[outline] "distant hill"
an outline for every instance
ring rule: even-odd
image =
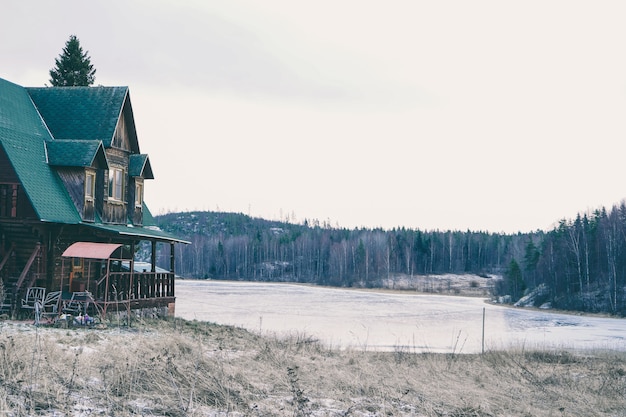
[[[260,218],[255,218],[241,213],[237,213],[202,211],[191,212],[171,213],[156,217],[158,225],[165,230],[175,233],[186,238],[191,238],[199,234],[206,235],[215,235],[232,236],[251,235],[256,233],[260,230],[280,229],[283,230],[305,230],[306,226],[276,221],[271,221]]]
[[[405,229],[352,229],[325,227],[314,221],[298,224],[254,218],[240,213],[208,212],[169,213],[155,218],[161,228],[191,241],[192,245],[182,247],[177,259],[177,271],[180,275],[197,278],[307,282],[327,285],[377,287],[394,275],[408,275],[458,273],[492,274],[502,273],[503,267],[511,258],[518,237],[504,236],[481,232],[427,232]]]

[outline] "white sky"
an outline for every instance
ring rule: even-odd
[[[70,34],[77,35],[96,68],[96,85],[129,85],[142,153],[149,153],[156,179],[146,184],[146,201],[155,215],[170,211],[213,210],[240,212],[266,218],[317,219],[346,227],[396,227],[514,232],[549,228],[561,218],[572,218],[579,212],[619,203],[625,196],[623,143],[626,126],[626,1],[408,1],[319,0],[314,2],[230,0],[123,0],[82,2],[51,0],[42,2],[5,2],[0,17],[0,77],[24,86],[49,85],[49,73]]]

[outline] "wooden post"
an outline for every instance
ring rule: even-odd
[[[156,259],[157,247],[157,243],[154,239],[151,243],[151,271],[149,271],[153,273],[156,272]]]
[[[106,316],[108,304],[109,292],[109,284],[110,268],[111,258],[106,259],[106,273],[104,295],[103,314],[103,318]]]
[[[168,293],[169,296],[175,296],[175,245],[172,241],[172,243],[170,243],[170,270],[171,274],[170,281],[170,287]]]
[[[175,271],[175,247],[174,243],[170,243],[170,272],[174,273]]]
[[[482,354],[484,354],[485,333],[485,307],[483,307],[483,311],[482,328]]]
[[[136,249],[135,241],[131,241],[131,258],[129,264],[129,271],[130,275],[129,278],[129,282],[127,306],[127,313],[128,327],[131,327],[131,300],[134,294],[134,267],[135,247]]]

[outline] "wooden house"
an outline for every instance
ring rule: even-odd
[[[102,311],[112,304],[122,304],[127,308],[163,308],[173,312],[175,300],[174,281],[174,244],[186,242],[157,228],[143,198],[145,181],[154,179],[149,157],[140,152],[128,87],[60,87],[28,88],[0,79],[0,273],[6,294],[4,306],[12,305],[15,312],[30,287],[44,288],[48,292],[61,292],[60,303],[78,292],[88,294]],[[138,247],[150,249],[150,267],[136,272],[133,259]],[[156,267],[158,253],[168,257],[169,271],[164,272]]]

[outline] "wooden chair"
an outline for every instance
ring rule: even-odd
[[[42,305],[45,297],[46,289],[42,287],[31,287],[28,288],[24,299],[21,300],[21,307],[24,309],[29,309],[34,310],[38,301]]]
[[[45,297],[46,289],[42,287],[32,287],[28,288],[24,299],[21,300],[21,309],[32,310],[34,315],[34,324],[38,325],[40,321],[42,310],[43,301]]]
[[[57,317],[59,314],[59,305],[61,297],[62,291],[55,291],[47,293],[43,301],[42,305],[42,309],[41,316],[51,318]]]
[[[84,292],[76,292],[72,293],[71,299],[63,303],[62,312],[66,314],[70,314],[74,316],[83,315],[86,313],[89,305],[93,300],[91,293],[86,291]]]

